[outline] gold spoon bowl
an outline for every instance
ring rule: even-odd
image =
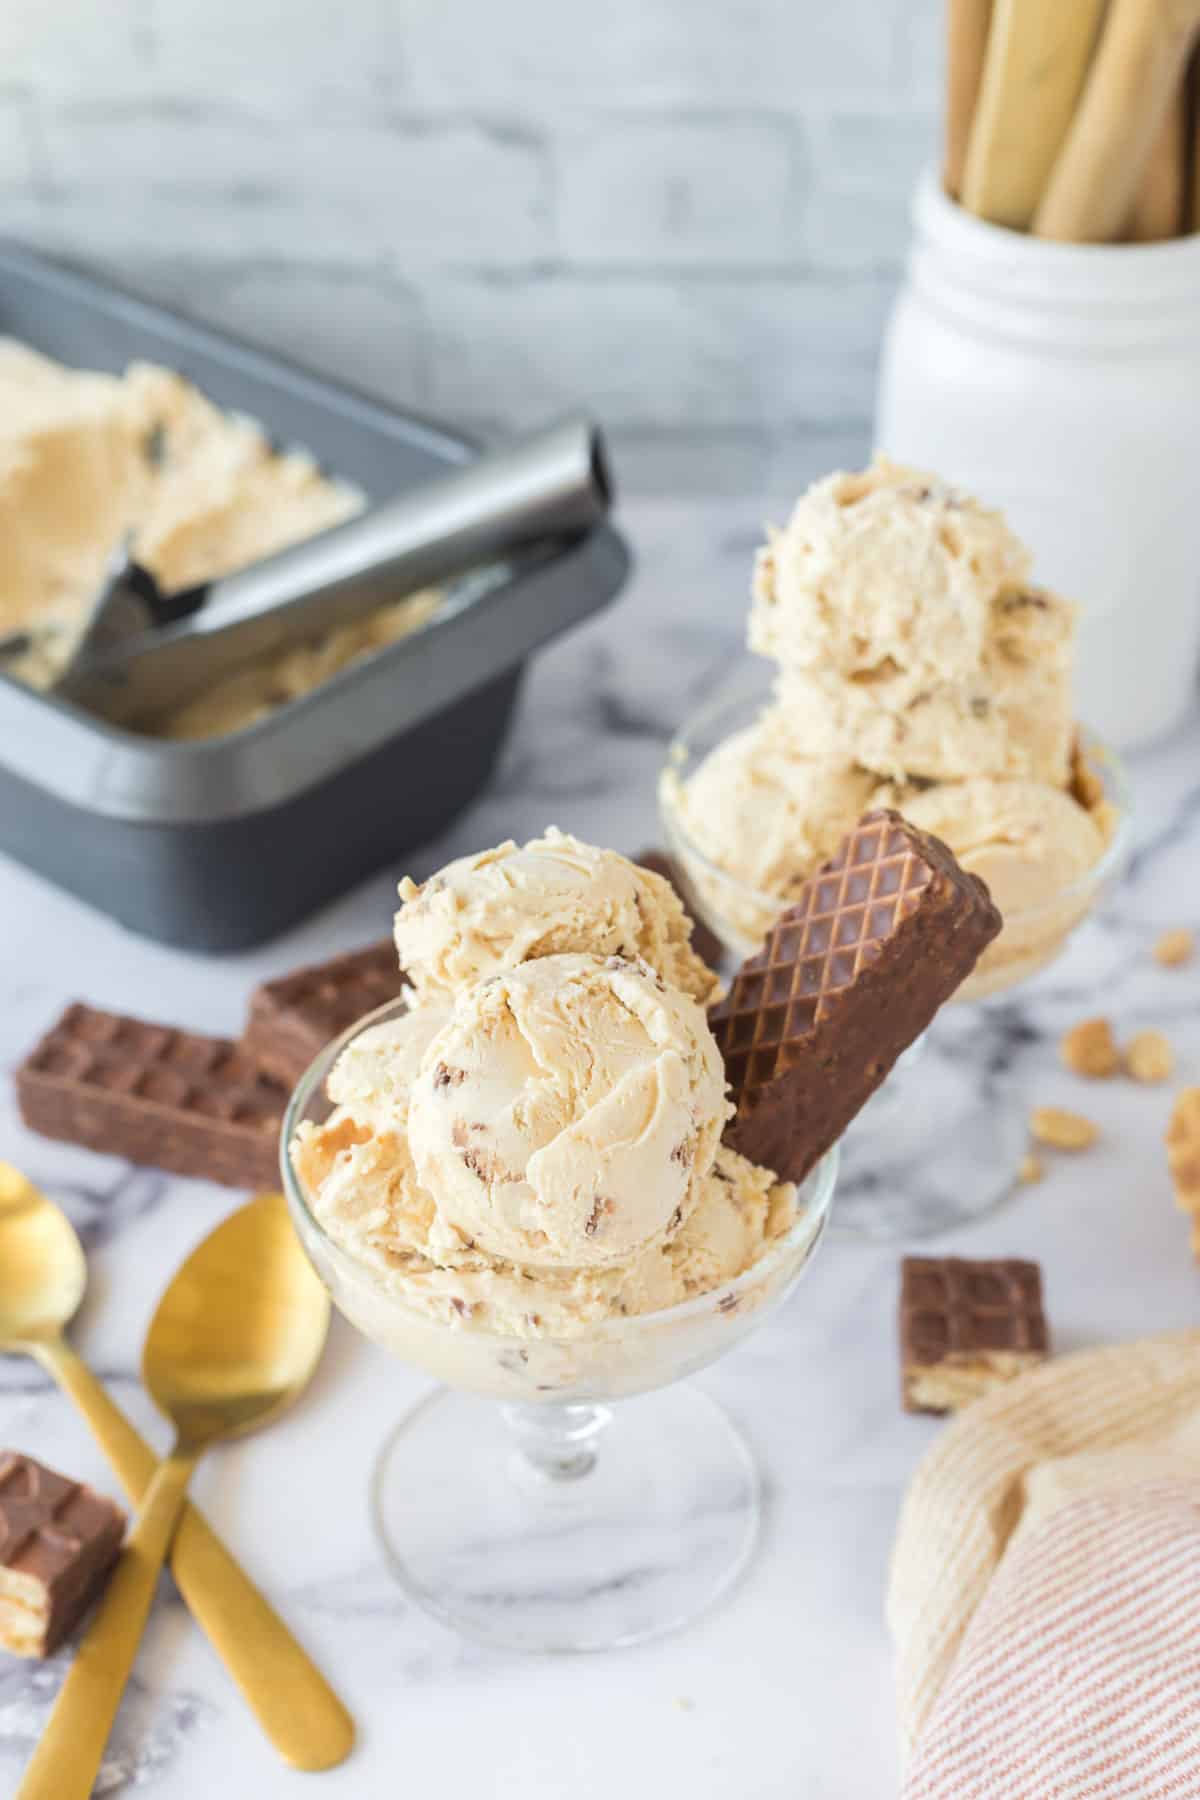
[[[65,1214],[50,1202],[11,1165],[0,1163],[0,1348],[25,1348],[34,1340],[53,1339],[78,1309],[86,1287],[87,1273],[83,1247]]]

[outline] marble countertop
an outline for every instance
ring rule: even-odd
[[[164,1584],[98,1791],[198,1800],[217,1791],[274,1800],[300,1795],[574,1796],[805,1796],[807,1800],[878,1800],[896,1787],[889,1645],[882,1616],[887,1562],[901,1492],[939,1425],[900,1413],[893,1328],[898,1252],[831,1241],[782,1313],[701,1380],[743,1426],[767,1475],[768,1523],[757,1561],[734,1595],[694,1628],[650,1647],[585,1658],[527,1659],[466,1644],[416,1610],[389,1578],[368,1528],[366,1478],[384,1433],[428,1384],[335,1323],[327,1356],[307,1397],[265,1436],[208,1457],[195,1490],[216,1525],[338,1684],[361,1726],[355,1757],[316,1784],[278,1764],[168,1583]],[[1170,1092],[1119,1081],[1093,1091],[1058,1066],[1055,1041],[1067,1023],[1105,1009],[1122,1033],[1153,1024],[1175,1041],[1179,1080],[1200,1080],[1200,975],[1157,968],[1149,951],[1160,928],[1200,922],[1200,723],[1134,762],[1138,847],[1126,882],[1050,971],[1008,1003],[973,1012],[960,1046],[1003,1105],[1069,1104],[1103,1119],[1103,1143],[1083,1157],[1053,1160],[1046,1178],[973,1227],[934,1241],[936,1249],[1040,1258],[1056,1345],[1063,1350],[1196,1322],[1200,1284],[1160,1151]],[[653,781],[670,731],[724,673],[739,640],[759,511],[750,504],[659,502],[629,506],[623,520],[640,560],[618,609],[550,650],[535,666],[501,770],[485,798],[415,861],[417,876],[465,849],[554,823],[631,852],[656,839]],[[0,866],[4,951],[0,1021],[4,1060],[11,1067],[70,997],[212,1030],[235,1031],[255,980],[384,933],[398,872],[381,875],[286,938],[255,953],[213,961],[141,942],[16,866]],[[229,1192],[128,1167],[26,1134],[6,1083],[0,1105],[0,1149],[69,1210],[88,1246],[92,1283],[73,1340],[150,1438],[166,1437],[135,1376],[144,1329],[164,1284],[185,1252],[231,1208]],[[116,1491],[82,1423],[30,1363],[0,1359],[0,1439]],[[0,1793],[10,1794],[63,1673],[62,1657],[43,1667],[0,1658]]]

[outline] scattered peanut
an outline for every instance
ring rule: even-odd
[[[1035,1141],[1052,1148],[1070,1151],[1084,1150],[1095,1144],[1100,1135],[1098,1127],[1087,1117],[1059,1107],[1038,1107],[1033,1110],[1030,1120],[1031,1133]]]
[[[1125,1066],[1130,1076],[1137,1081],[1147,1083],[1159,1083],[1168,1079],[1174,1070],[1174,1055],[1170,1041],[1158,1030],[1145,1030],[1135,1034],[1126,1046],[1124,1056]]]
[[[1154,957],[1160,965],[1170,967],[1179,966],[1190,961],[1194,953],[1195,941],[1193,932],[1186,928],[1177,928],[1164,932],[1158,939],[1154,947]]]
[[[1027,1152],[1022,1158],[1018,1168],[1017,1180],[1020,1184],[1032,1184],[1042,1180],[1044,1173],[1044,1166],[1041,1160],[1032,1152]]]
[[[1200,1087],[1184,1088],[1177,1097],[1166,1135],[1167,1154],[1178,1206],[1184,1211],[1200,1216]]]
[[[1082,1021],[1066,1032],[1060,1042],[1060,1056],[1065,1066],[1076,1073],[1089,1078],[1109,1078],[1120,1068],[1120,1055],[1108,1020],[1100,1016]]]
[[[1073,796],[1086,811],[1095,813],[1105,801],[1105,789],[1103,779],[1089,761],[1085,749],[1077,740],[1073,750],[1071,788]]]
[[[1179,1092],[1166,1134],[1167,1153],[1178,1208],[1191,1218],[1190,1239],[1193,1256],[1200,1262],[1200,1087],[1190,1087]]]

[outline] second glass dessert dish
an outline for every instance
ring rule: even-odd
[[[835,1184],[836,1151],[824,1156],[776,1221],[770,1215],[783,1196],[743,1159],[718,1149],[711,1182],[670,1246],[594,1270],[521,1266],[463,1241],[439,1263],[399,1243],[391,1224],[408,1203],[404,1150],[386,1170],[343,1114],[356,1063],[405,1034],[406,1002],[385,1006],[328,1048],[298,1085],[284,1129],[283,1179],[297,1232],[339,1309],[369,1339],[445,1384],[393,1427],[373,1477],[372,1515],[390,1567],[415,1601],[472,1637],[525,1650],[587,1650],[631,1643],[677,1628],[713,1602],[738,1576],[753,1549],[760,1517],[759,1481],[753,1456],[738,1430],[707,1395],[685,1379],[732,1349],[786,1298],[807,1266],[825,1229]],[[740,1274],[720,1280],[721,1263],[743,1260],[735,1241],[751,1219],[762,1243]],[[341,1158],[346,1179],[330,1213],[330,1174]],[[656,1287],[668,1298],[692,1284],[696,1296],[655,1307]],[[431,1219],[413,1217],[413,1240],[428,1243]],[[445,1099],[462,1089],[434,1074],[434,1091]]]
[[[963,1002],[1005,995],[1053,961],[1120,870],[1128,842],[1129,797],[1118,760],[1077,724],[1071,691],[1078,612],[1072,602],[1033,581],[1032,557],[998,514],[943,479],[878,458],[863,472],[833,474],[804,493],[784,529],[772,533],[756,558],[746,641],[760,661],[686,724],[672,745],[659,787],[663,826],[694,911],[722,939],[733,965],[754,952],[860,816],[882,806],[948,847],[966,873],[983,880],[1004,923],[952,997]],[[976,1217],[1012,1191],[1025,1142],[1025,1123],[999,1090],[995,1057],[971,1054],[959,1006],[912,1050],[846,1134],[838,1229],[881,1240],[930,1233]],[[830,914],[827,930],[846,928]]]
[[[1122,764],[1113,752],[1081,732],[1076,779],[1093,812],[1103,816],[1104,845],[1096,862],[1079,874],[1064,856],[1029,879],[1017,846],[999,841],[1000,864],[980,868],[1004,917],[1003,930],[952,998],[953,1015],[947,1013],[902,1057],[893,1074],[854,1121],[843,1144],[836,1233],[881,1241],[929,1234],[981,1215],[1012,1193],[1028,1133],[1021,1110],[1004,1104],[987,1073],[959,1054],[964,1022],[962,1002],[997,1002],[1053,962],[1121,873],[1130,843],[1130,801]],[[687,783],[715,750],[746,732],[759,720],[774,691],[769,673],[758,664],[744,669],[681,730],[671,745],[659,790],[664,836],[681,874],[689,906],[725,945],[731,969],[752,953],[793,897],[740,881],[698,843],[679,800]],[[763,840],[770,834],[770,812],[760,808],[752,817]],[[960,852],[967,868],[980,866],[965,852]],[[783,831],[794,833],[796,821],[784,819]],[[1024,890],[1029,904],[1013,903]]]

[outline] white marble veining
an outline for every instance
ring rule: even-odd
[[[305,1794],[535,1797],[806,1796],[806,1800],[878,1800],[896,1785],[888,1645],[882,1615],[887,1556],[902,1487],[938,1425],[899,1412],[894,1330],[897,1252],[829,1243],[785,1311],[701,1380],[743,1426],[767,1474],[766,1537],[748,1578],[718,1611],[685,1634],[650,1647],[591,1658],[530,1660],[467,1645],[416,1611],[387,1576],[367,1525],[366,1476],[384,1432],[427,1384],[338,1325],[309,1396],[266,1435],[209,1457],[196,1488],[210,1516],[335,1679],[360,1722],[361,1745],[344,1769],[318,1779],[285,1771],[258,1733],[169,1585],[165,1583],[99,1791],[199,1800],[216,1792],[274,1800]],[[1108,1010],[1121,1033],[1156,1024],[1174,1039],[1181,1080],[1200,1080],[1200,969],[1160,970],[1148,954],[1158,928],[1200,922],[1200,724],[1134,764],[1139,849],[1125,884],[1052,970],[1008,1004],[972,1014],[964,1049],[1006,1106],[1059,1101],[1101,1119],[1104,1142],[1084,1158],[1052,1160],[1046,1180],[937,1248],[1039,1257],[1057,1346],[1063,1349],[1196,1322],[1200,1282],[1170,1190],[1160,1143],[1170,1092],[1120,1081],[1088,1089],[1056,1063],[1058,1030],[1091,1011]],[[758,511],[749,505],[653,504],[628,510],[640,569],[618,609],[538,661],[502,768],[488,795],[417,863],[418,875],[459,850],[554,823],[632,851],[655,839],[653,781],[669,731],[723,673],[739,637]],[[0,1041],[10,1067],[70,997],[210,1029],[237,1030],[248,987],[261,976],[380,935],[391,912],[394,876],[381,876],[285,939],[253,954],[212,961],[140,942],[15,866],[0,868],[4,954]],[[73,1339],[150,1437],[166,1441],[135,1376],[143,1330],[166,1279],[186,1250],[231,1207],[229,1192],[136,1170],[24,1133],[7,1082],[0,1100],[0,1148],[69,1209],[88,1243],[92,1284]],[[0,1438],[115,1491],[83,1425],[31,1364],[0,1359]],[[10,1794],[63,1671],[0,1659],[0,1794]]]

